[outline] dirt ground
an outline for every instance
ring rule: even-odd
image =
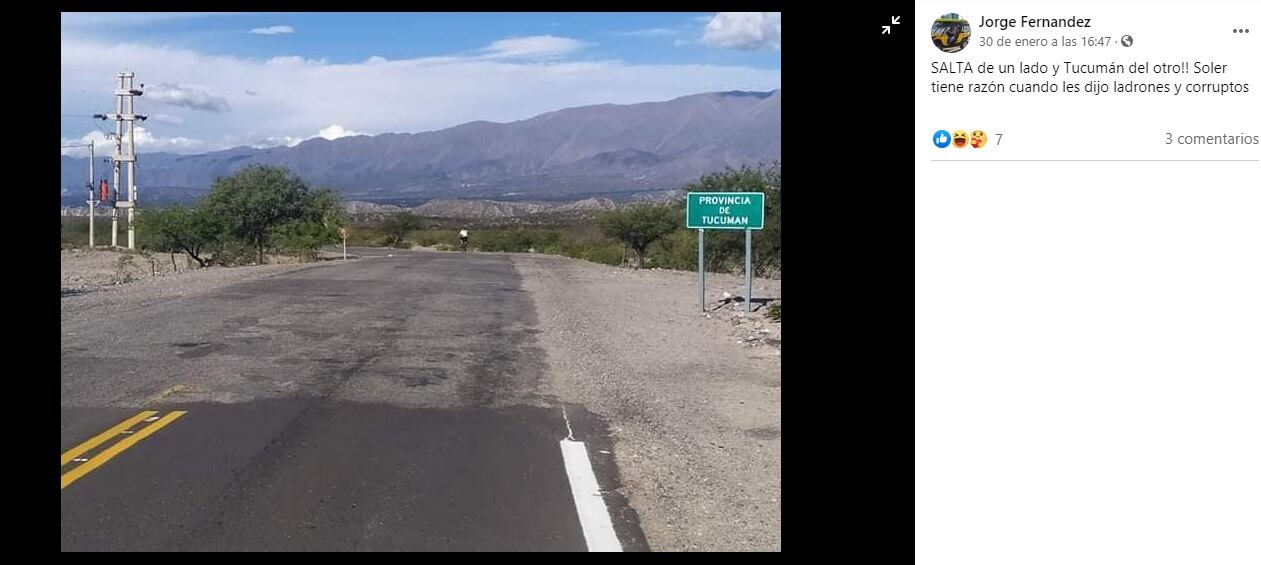
[[[651,548],[660,551],[780,551],[780,323],[766,320],[763,310],[742,316],[735,305],[717,306],[725,293],[742,294],[740,277],[707,275],[709,315],[699,313],[696,273],[659,270],[634,271],[552,256],[514,255],[513,259],[535,301],[542,332],[538,337],[548,353],[550,392],[565,401],[581,403],[609,420],[623,485],[621,490],[636,510]],[[780,298],[779,281],[755,281],[754,298]]]

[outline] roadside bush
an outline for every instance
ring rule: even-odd
[[[626,244],[635,252],[637,259],[636,264],[637,268],[645,265],[645,256],[648,246],[677,229],[683,224],[683,209],[676,204],[641,204],[603,213],[597,219],[597,223],[605,235]]]
[[[113,278],[114,284],[123,284],[131,282],[136,279],[131,271],[135,263],[135,255],[130,253],[125,253],[119,256],[115,263],[115,272]]]
[[[432,247],[444,241],[436,232],[428,230],[421,230],[419,231],[412,232],[411,237],[416,243],[418,245],[425,247]]]
[[[258,262],[253,247],[241,241],[231,240],[224,243],[211,258],[208,264],[227,267],[247,265]]]
[[[291,221],[277,227],[273,236],[274,248],[281,253],[294,257],[301,261],[311,261],[317,254],[320,246],[326,244],[328,239],[322,226],[313,222],[297,221]]]
[[[201,210],[181,207],[174,207],[168,209],[146,210],[137,217],[137,244],[139,248],[169,253],[185,253],[203,267],[206,265],[208,255],[221,240],[225,229],[223,224]]]
[[[405,246],[405,240],[409,233],[419,229],[423,224],[421,218],[408,212],[398,212],[387,217],[378,225],[386,246],[398,248]]]
[[[519,227],[515,228],[482,230],[472,232],[469,243],[470,247],[481,251],[496,252],[527,252],[533,247],[536,251],[541,248],[556,247],[561,238],[560,234],[557,230]]]
[[[62,217],[61,222],[61,241],[64,248],[86,247],[88,243],[88,219],[84,217]],[[96,219],[95,232],[96,242],[98,246],[109,243],[110,231],[110,223],[108,218],[102,219],[99,213]],[[125,239],[125,221],[120,221],[120,234]]]
[[[61,241],[63,249],[86,245],[87,241],[87,221],[76,218],[69,218],[63,217],[61,220]]]
[[[649,256],[654,259],[653,266],[661,268],[683,270],[695,270],[697,266],[697,230],[679,229],[664,237],[649,249]]]
[[[368,223],[361,223],[350,226],[347,242],[348,246],[375,246],[382,245],[384,236],[376,224]]]
[[[614,243],[598,245],[588,247],[573,257],[593,262],[615,266],[620,266],[623,261],[623,253],[621,245]]]

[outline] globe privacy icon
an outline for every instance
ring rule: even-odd
[[[933,134],[933,142],[936,147],[941,148],[945,148],[950,144],[951,136],[946,130],[939,130]]]

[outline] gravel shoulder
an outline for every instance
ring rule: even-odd
[[[542,333],[537,337],[547,353],[546,392],[566,402],[581,403],[608,421],[621,473],[621,492],[637,512],[651,549],[659,551],[778,551],[780,547],[780,358],[778,344],[780,323],[766,321],[759,311],[745,317],[735,313],[736,304],[721,307],[707,316],[698,312],[695,273],[658,270],[632,271],[554,256],[512,255],[513,261],[534,299]],[[727,275],[707,275],[708,308],[715,308],[725,292],[740,293],[741,278]],[[779,281],[757,280],[754,286],[755,297],[780,298]]]

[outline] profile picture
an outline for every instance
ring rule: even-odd
[[[947,13],[938,18],[934,22],[931,33],[933,43],[943,52],[952,53],[960,51],[966,46],[970,37],[970,27],[967,21],[955,13]]]

